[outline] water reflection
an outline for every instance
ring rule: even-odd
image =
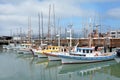
[[[97,63],[93,63],[81,64],[74,64],[62,65],[62,68],[60,74],[71,72],[73,72],[78,71],[76,72],[80,71],[82,73],[88,73],[86,72],[90,73],[88,72],[99,70],[104,67],[111,66],[109,65],[117,64],[114,60],[113,61],[101,62]]]
[[[76,64],[72,65],[74,64],[66,65],[62,65],[62,67],[59,73],[59,74],[65,76],[63,75],[68,75],[69,79],[74,80],[82,79],[83,80],[83,79],[88,80],[101,80],[101,78],[103,77],[106,79],[102,79],[103,80],[107,80],[107,78],[110,78],[109,80],[113,80],[111,78],[111,75],[113,72],[110,67],[112,66],[119,65],[119,64],[115,62],[117,61],[112,60],[114,61],[101,62],[97,63],[83,64]],[[106,75],[108,77],[105,78],[104,76]],[[114,70],[113,68],[112,70]]]
[[[60,61],[48,61],[48,59],[46,58],[41,58],[33,57],[30,55],[17,54],[16,52],[12,51],[0,51],[0,80],[102,80],[119,80],[120,78],[120,63],[118,63],[114,60],[105,62],[94,63],[84,64],[69,64],[67,65],[63,64],[62,65]]]

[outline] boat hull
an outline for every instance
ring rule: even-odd
[[[32,52],[31,51],[27,49],[28,50],[17,50],[17,53],[20,54],[32,55]]]
[[[43,53],[41,53],[41,50],[37,50],[33,49],[32,50],[34,54],[34,56],[41,58],[47,58],[47,56]]]
[[[58,53],[44,53],[48,56],[48,60],[51,61],[60,61],[62,59],[58,57]]]
[[[61,59],[60,58],[56,56],[57,57],[53,56],[48,56],[48,60],[51,61],[60,61]]]
[[[74,64],[79,63],[90,63],[99,62],[112,60],[117,56],[115,55],[107,56],[93,57],[89,57],[77,56],[63,55],[59,55],[60,59],[61,57],[62,63],[63,64],[72,64],[76,63]]]
[[[49,57],[42,53],[36,53],[35,56],[36,54],[38,58],[47,58]]]

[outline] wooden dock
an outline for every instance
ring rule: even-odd
[[[120,38],[112,38],[106,41],[104,38],[97,39],[95,38],[93,39],[92,40],[92,46],[100,45],[101,46],[108,45],[110,47],[120,47]],[[89,39],[85,38],[81,38],[83,39],[72,39],[72,46],[75,46],[79,41],[79,45],[77,46],[88,46],[89,44]],[[61,39],[60,41],[62,46],[69,46],[70,40],[68,39]],[[43,43],[47,43],[55,45],[58,45],[58,40],[57,39],[55,40],[44,40]],[[0,44],[2,45],[3,44],[7,44],[11,42],[15,42],[11,40],[0,40]],[[35,40],[35,44],[38,44],[40,42],[37,40]],[[17,41],[18,43],[21,41]]]
[[[96,46],[97,45],[102,46],[106,45],[110,47],[120,47],[120,38],[114,38],[107,40],[103,38],[98,39],[94,38],[93,40],[92,38],[92,46]],[[79,45],[77,46],[88,46],[89,44],[89,39],[82,38],[84,39],[72,39],[72,46],[75,46],[79,41]],[[69,46],[70,40],[68,39],[61,39],[60,41],[62,46]],[[43,44],[44,43],[50,43],[54,45],[57,45],[58,44],[58,40],[44,40]],[[38,40],[37,40],[34,42],[38,43]]]

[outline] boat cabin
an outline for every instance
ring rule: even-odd
[[[60,47],[58,46],[48,46],[44,48],[43,51],[44,52],[56,52],[60,50]]]
[[[32,44],[21,44],[21,48],[31,48],[32,46]]]
[[[77,48],[77,52],[84,53],[93,53],[94,49],[92,48]]]
[[[94,50],[94,48],[85,48],[77,47],[76,51],[74,52],[69,53],[72,55],[82,56],[86,56],[86,54],[92,54]]]

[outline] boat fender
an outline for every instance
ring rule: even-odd
[[[38,51],[40,49],[37,48],[36,50]]]
[[[73,49],[72,47],[72,51],[75,51],[74,47]]]
[[[95,56],[98,56],[98,53],[96,51]]]

